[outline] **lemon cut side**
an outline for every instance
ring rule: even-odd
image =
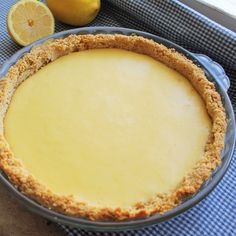
[[[48,7],[44,4],[38,1],[34,0],[20,0],[14,5],[13,5],[8,14],[7,19],[7,25],[8,31],[12,39],[21,46],[25,46],[39,39],[54,33],[55,23],[54,18],[51,12]]]

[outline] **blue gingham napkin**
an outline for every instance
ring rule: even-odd
[[[194,52],[202,53],[207,55],[222,65],[226,71],[231,80],[231,86],[229,93],[232,102],[236,107],[236,34],[229,30],[211,21],[205,17],[182,4],[176,0],[130,0],[126,1],[118,0],[103,0],[102,5],[102,10],[94,22],[89,25],[94,26],[118,26],[142,30],[164,37]],[[236,236],[236,151],[227,174],[213,192],[199,204],[190,210],[173,219],[145,229],[115,233],[109,233],[89,232],[84,230],[74,229],[60,224],[60,226],[68,236],[83,235],[112,236],[152,236],[156,235],[161,236],[225,236]],[[6,32],[6,15],[10,6],[16,2],[16,0],[1,1],[0,14],[0,65],[10,56],[20,48],[12,42]],[[72,28],[61,23],[57,22],[56,27],[56,32]]]

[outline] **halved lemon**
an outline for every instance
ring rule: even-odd
[[[8,31],[12,39],[21,46],[25,46],[41,38],[49,35],[54,33],[55,23],[54,18],[51,12],[47,6],[41,2],[34,0],[19,0],[16,4],[12,6],[8,14],[7,19],[7,25]]]

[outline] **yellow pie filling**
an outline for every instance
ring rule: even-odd
[[[49,64],[28,79],[18,87],[14,95],[5,118],[5,136],[16,157],[22,161],[26,169],[42,183],[59,195],[73,195],[76,200],[85,202],[97,206],[120,207],[127,207],[137,202],[146,200],[152,197],[157,193],[165,193],[175,189],[185,175],[204,154],[204,149],[211,127],[211,123],[202,100],[189,82],[181,75],[175,71],[147,56],[119,49],[94,49],[69,54]]]

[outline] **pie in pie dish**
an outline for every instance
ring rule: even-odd
[[[97,34],[99,35],[71,35],[63,39],[52,40],[34,48],[14,65],[10,69],[5,77],[1,80],[0,111],[1,116],[0,153],[0,167],[6,174],[12,183],[28,196],[46,207],[70,216],[83,217],[93,220],[125,220],[145,217],[170,210],[198,191],[204,181],[208,179],[212,172],[220,163],[220,153],[223,148],[226,129],[226,117],[220,96],[216,91],[213,83],[209,82],[201,69],[183,55],[151,40],[135,36]]]

